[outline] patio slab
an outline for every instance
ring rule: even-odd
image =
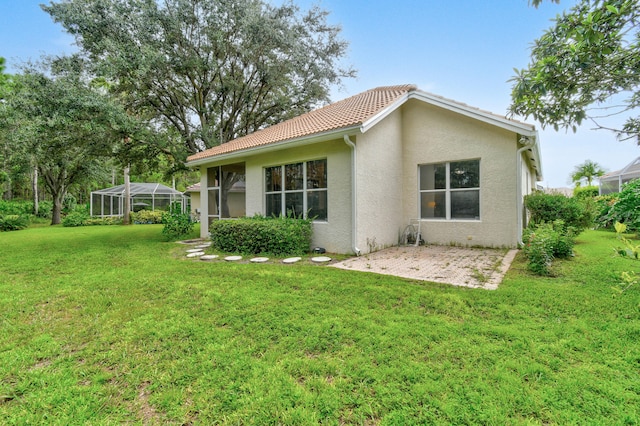
[[[435,282],[482,289],[493,290],[497,289],[515,257],[517,250],[511,250],[467,248],[447,246],[428,245],[416,247],[395,247],[334,263],[328,266],[344,269],[398,276],[411,279]]]

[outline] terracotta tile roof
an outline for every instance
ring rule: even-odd
[[[375,88],[323,107],[226,143],[195,154],[187,158],[187,161],[194,161],[233,152],[313,135],[359,125],[382,110],[407,93],[417,90],[416,85],[399,85]]]

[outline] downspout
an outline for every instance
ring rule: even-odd
[[[535,144],[535,138],[524,136],[522,136],[519,141],[523,146],[517,150],[516,158],[517,174],[517,221],[518,239],[517,241],[519,246],[523,245],[522,237],[523,227],[523,205],[522,182],[522,153],[527,150],[531,149]]]
[[[345,142],[351,149],[351,170],[352,192],[352,239],[352,250],[357,256],[361,256],[361,251],[357,246],[357,194],[356,171],[356,146],[354,142],[350,140],[349,136],[345,134],[343,138]]]

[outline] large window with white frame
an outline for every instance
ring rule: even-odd
[[[419,165],[420,219],[457,220],[480,220],[480,159]]]
[[[284,216],[309,217],[319,221],[327,221],[328,217],[327,204],[328,200],[327,173],[327,159],[322,159],[265,168],[265,204],[267,216]]]

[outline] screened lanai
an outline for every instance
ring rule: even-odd
[[[179,203],[183,213],[188,211],[188,203],[189,197],[178,191],[158,183],[130,183],[130,201],[131,211],[149,210],[154,211],[159,210],[166,211],[172,203]],[[123,216],[125,203],[125,185],[120,185],[114,187],[91,192],[90,214],[93,216]]]
[[[599,178],[600,186],[600,195],[603,195],[620,192],[623,184],[627,183],[632,180],[640,178],[640,157],[638,157],[621,170],[605,174]]]

